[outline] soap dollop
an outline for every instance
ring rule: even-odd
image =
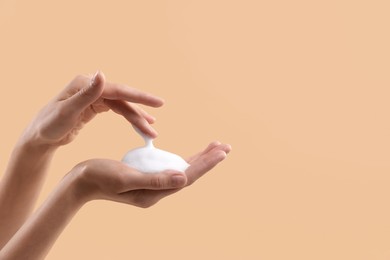
[[[137,133],[141,135],[145,142],[145,146],[133,149],[126,153],[122,160],[126,164],[131,167],[141,172],[146,173],[156,173],[161,172],[167,170],[175,170],[183,172],[190,166],[184,159],[177,155],[154,147],[153,143],[153,139],[145,135],[138,129],[134,127]]]

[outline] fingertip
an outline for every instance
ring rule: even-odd
[[[220,162],[224,160],[225,158],[226,160],[227,154],[225,151],[221,151],[217,153],[215,157],[216,157],[217,162]]]
[[[135,128],[138,134],[142,135],[141,136],[145,135],[153,139],[157,138],[158,137],[158,133],[157,132],[144,117],[138,122],[131,122]],[[138,128],[138,132],[137,130]]]
[[[203,154],[207,153],[211,151],[220,145],[222,144],[218,141],[214,141],[210,143],[202,153]]]
[[[182,187],[186,185],[187,181],[187,177],[184,173],[180,172],[177,172],[173,174],[171,172],[170,180],[171,186],[174,188]]]
[[[104,73],[102,71],[98,70],[99,74],[100,79],[101,77],[102,82],[105,82],[106,78]]]
[[[187,178],[186,178],[182,175],[175,175],[171,177],[171,184],[173,188],[185,187],[183,186],[185,186],[187,182]]]
[[[179,188],[185,186],[187,182],[187,176],[182,172],[175,170],[165,170],[165,171],[158,173],[161,177],[155,176],[155,179],[160,179],[160,189],[168,189]]]
[[[220,142],[216,140],[214,141],[212,141],[209,145],[209,147],[216,147],[222,144],[220,143],[222,142]]]
[[[154,139],[158,137],[158,134],[156,130],[153,130],[155,129],[151,127],[149,128],[148,129],[148,133],[147,133],[150,137]]]
[[[156,122],[156,118],[150,115],[147,115],[149,116],[145,119],[147,120],[149,124],[154,124]]]
[[[224,151],[227,153],[225,154],[229,154],[232,150],[232,146],[229,144],[225,144],[225,145],[224,149],[225,147]]]
[[[219,145],[213,149],[215,150],[219,150],[225,152],[226,154],[230,153],[230,152],[232,149],[231,145],[227,144],[221,144]]]
[[[99,70],[98,69],[92,78],[91,81],[91,86],[95,87],[98,86],[103,85],[105,81],[105,75]]]
[[[149,93],[144,93],[144,100],[143,102],[139,102],[141,103],[148,106],[156,108],[163,106],[165,102],[162,98],[156,96]]]
[[[165,104],[165,100],[159,97],[157,98],[156,99],[156,107],[160,107],[164,105]]]

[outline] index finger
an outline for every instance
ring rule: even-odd
[[[114,83],[106,82],[104,90],[101,97],[112,100],[125,100],[129,102],[138,103],[153,107],[159,107],[164,104],[164,100],[161,98],[151,94],[123,84]]]

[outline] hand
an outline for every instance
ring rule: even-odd
[[[167,171],[156,174],[147,174],[141,173],[120,162],[111,160],[101,159],[94,159],[81,163],[74,168],[67,176],[76,181],[75,192],[84,203],[91,200],[102,199],[125,203],[145,208],[153,205],[163,198],[178,191],[184,187],[190,185],[224,159],[231,149],[229,145],[213,142],[202,152],[188,159],[189,166],[185,173],[173,171]]]
[[[207,147],[204,151],[192,157],[187,161],[191,164],[185,173],[168,171],[157,174],[143,174],[117,161],[97,159],[84,162],[76,166],[60,183],[43,204],[34,214],[17,232],[7,244],[0,250],[0,259],[44,259],[57,238],[85,202],[95,199],[106,199],[125,203],[145,208],[153,205],[162,198],[178,191],[184,187],[190,185],[225,158],[227,153],[231,150],[230,146],[214,142]]]
[[[70,143],[76,137],[79,130],[97,114],[111,109],[115,112],[125,117],[128,121],[136,126],[147,135],[152,137],[156,137],[157,133],[150,125],[156,120],[134,103],[138,103],[153,107],[158,107],[163,105],[163,100],[157,97],[124,85],[106,82],[104,76],[101,72],[97,72],[94,77],[82,76],[78,76],[68,84],[63,91],[43,108],[24,133],[23,138],[28,140],[32,140],[35,144],[53,147],[56,147]]]

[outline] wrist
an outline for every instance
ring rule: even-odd
[[[82,176],[78,169],[72,169],[72,171],[67,174],[62,180],[60,186],[62,186],[62,189],[66,191],[66,196],[72,205],[76,210],[80,208],[89,201],[91,200],[90,194],[89,193],[87,189],[86,190],[82,180]]]
[[[46,168],[49,164],[53,156],[55,151],[55,147],[49,147],[41,145],[38,145],[35,143],[23,138],[20,138],[14,147],[11,156],[9,163],[9,167],[15,171],[19,174],[26,173],[33,173],[36,175],[40,173],[44,173]],[[17,168],[14,167],[17,166]]]
[[[68,187],[72,197],[74,198],[76,205],[77,203],[80,207],[90,201],[96,198],[95,197],[92,191],[91,185],[88,180],[87,173],[87,166],[84,162],[77,165],[65,176],[64,181]]]
[[[25,134],[23,134],[18,141],[16,145],[16,147],[24,150],[31,153],[32,154],[41,154],[41,155],[54,153],[58,147],[58,146],[47,144],[46,143],[41,141],[38,137]]]

